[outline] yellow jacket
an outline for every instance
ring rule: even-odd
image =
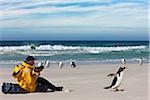
[[[29,92],[34,92],[37,86],[37,82],[36,81],[39,75],[39,73],[33,71],[34,68],[35,67],[28,64],[25,62],[23,62],[22,65],[17,65],[14,70],[15,73],[18,73],[15,75],[13,75],[17,82],[20,86],[21,87],[25,90]]]

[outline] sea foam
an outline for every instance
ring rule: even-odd
[[[147,47],[145,46],[125,46],[109,47],[98,47],[82,46],[71,46],[55,45],[41,45],[36,47],[36,50],[32,50],[30,45],[25,45],[27,46],[6,46],[0,47],[0,54],[8,54],[10,53],[26,55],[30,54],[34,56],[50,56],[54,55],[69,54],[86,53],[96,54],[105,52],[120,51],[138,50],[143,50]]]

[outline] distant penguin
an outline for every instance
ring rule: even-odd
[[[138,60],[140,61],[140,65],[143,65],[143,59],[141,58]]]
[[[76,66],[75,62],[73,61],[71,61],[70,64],[71,68],[75,68]]]
[[[49,60],[46,60],[45,63],[45,67],[48,68],[49,68],[50,64]]]
[[[115,89],[115,91],[118,91],[118,89],[121,84],[123,77],[123,70],[127,67],[120,67],[116,74],[110,74],[107,76],[114,76],[114,78],[111,85],[103,88],[105,89],[109,89],[110,88]]]
[[[61,60],[59,63],[59,68],[62,69],[63,67],[63,62]]]
[[[122,64],[126,64],[126,59],[124,58],[121,59]]]

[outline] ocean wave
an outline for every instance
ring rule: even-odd
[[[119,47],[100,47],[90,48],[86,48],[84,49],[90,53],[96,54],[99,53],[106,52],[119,51],[123,51],[136,50],[142,50],[146,48],[146,46],[129,46],[121,47],[117,46]]]
[[[35,56],[51,56],[55,55],[70,54],[84,53],[97,54],[105,52],[122,51],[138,50],[142,50],[146,49],[146,46],[143,45],[139,46],[125,46],[109,47],[99,47],[77,46],[71,46],[55,45],[42,45],[34,47],[37,49],[33,50],[31,49],[31,45],[26,45],[24,46],[1,46],[0,49],[0,54],[14,54],[29,55],[29,54]]]
[[[2,46],[0,47],[0,51],[10,51],[23,50],[31,50],[31,46],[29,45],[27,46]]]

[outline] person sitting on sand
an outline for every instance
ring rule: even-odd
[[[44,67],[43,66],[38,68],[34,66],[34,64],[35,58],[32,56],[28,56],[24,62],[22,62],[22,64],[16,66],[14,70],[12,75],[16,80],[18,85],[23,89],[28,92],[33,92],[40,91],[39,89],[41,88],[38,88],[42,85],[43,86],[48,88],[46,89],[50,89],[52,91],[62,91],[63,87],[57,87],[49,82],[49,81],[41,77],[39,77],[40,73]]]

